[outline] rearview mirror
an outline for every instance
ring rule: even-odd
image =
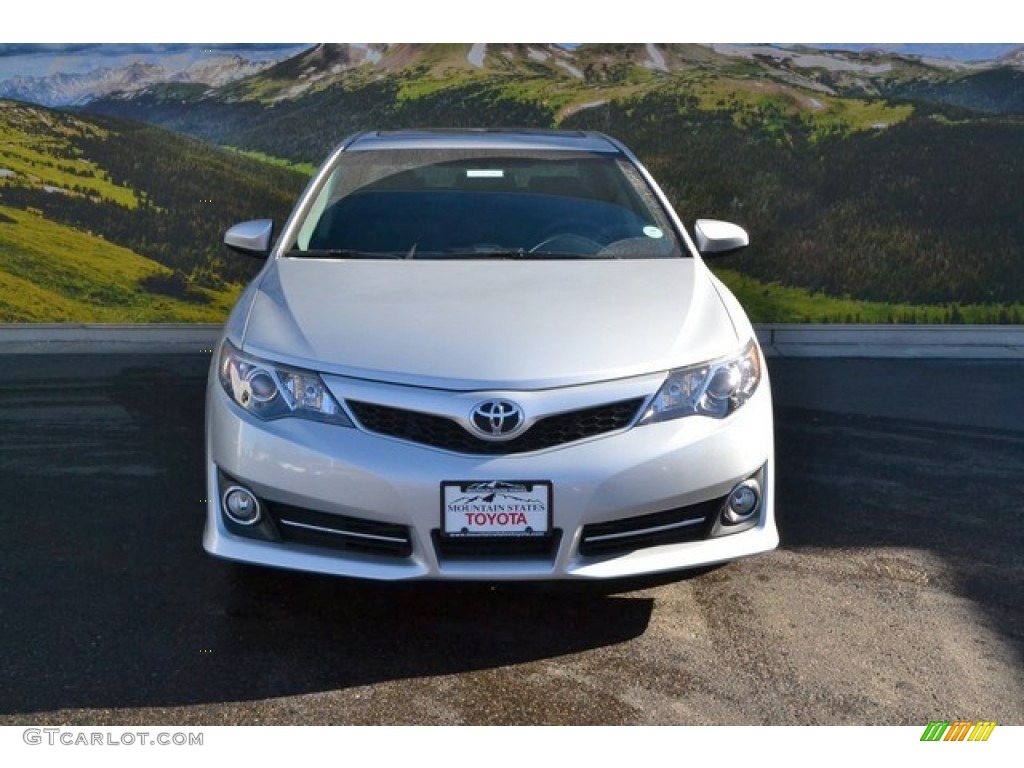
[[[224,237],[224,244],[231,249],[243,254],[257,258],[265,258],[269,255],[273,228],[273,221],[268,219],[260,219],[236,224],[228,229]]]
[[[704,255],[723,254],[741,249],[749,245],[749,236],[743,228],[729,222],[710,219],[698,219],[695,226],[696,244],[699,252]]]

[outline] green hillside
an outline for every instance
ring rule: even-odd
[[[127,114],[199,134],[207,140],[298,162],[319,161],[342,137],[361,129],[419,126],[557,127],[603,131],[625,141],[651,169],[686,222],[705,216],[734,220],[749,229],[755,246],[721,266],[760,281],[832,298],[893,305],[886,315],[909,317],[902,305],[930,306],[929,315],[945,316],[950,305],[987,305],[992,317],[1014,317],[1011,307],[1024,300],[1024,166],[1016,160],[1024,143],[1024,118],[1019,117],[1021,72],[1004,68],[978,72],[936,67],[917,59],[872,52],[829,57],[758,49],[728,55],[703,45],[582,45],[570,55],[552,46],[490,46],[473,64],[470,46],[383,46],[380,61],[346,64],[344,46],[323,46],[184,106],[157,87],[138,97],[101,101],[90,108]],[[832,315],[852,314],[837,307]]]
[[[755,321],[1019,322],[1024,294],[1024,166],[1018,159],[1024,140],[1020,70],[1007,67],[967,71],[880,52],[828,54],[757,47],[631,44],[583,45],[570,52],[552,45],[402,45],[318,46],[253,76],[216,89],[174,83],[101,99],[83,111],[63,112],[0,102],[0,206],[116,244],[170,271],[122,280],[121,289],[172,299],[187,309],[211,312],[253,274],[258,263],[227,254],[219,243],[224,229],[235,221],[268,216],[282,222],[314,165],[351,132],[373,128],[464,126],[572,128],[603,131],[625,141],[652,171],[687,224],[699,217],[728,218],[748,228],[755,244],[742,254],[714,261],[713,266],[748,305]]]
[[[252,217],[255,210],[283,221],[307,176],[151,126],[103,117],[76,115],[13,102],[0,102],[0,321],[217,321],[223,319],[240,287],[258,269],[258,262],[228,255],[220,241],[229,224]]]
[[[56,113],[0,101],[0,166],[4,167],[0,177],[7,187],[21,183],[54,192],[112,202],[132,210],[137,204],[136,194],[130,188],[114,183],[100,166],[74,148],[76,140],[97,139],[101,141],[109,139],[109,133],[94,122],[67,114]]]
[[[830,295],[817,291],[762,281],[725,266],[721,261],[712,261],[711,268],[736,296],[754,322],[767,323],[844,323],[899,324],[1024,324],[1024,302],[997,304],[963,304],[956,302],[941,304],[924,304],[904,302],[882,302]]]
[[[183,299],[154,293],[149,286],[170,279],[172,270],[104,239],[48,220],[38,214],[0,206],[0,322],[28,321],[47,322],[217,322],[222,320],[234,299],[234,291],[230,289],[213,290],[197,287]]]
[[[350,132],[372,128],[485,126],[494,127],[558,127],[566,118],[610,101],[630,102],[664,94],[707,111],[729,110],[739,127],[758,127],[776,118],[799,117],[814,136],[853,132],[897,124],[914,113],[911,104],[889,104],[877,92],[824,86],[809,76],[797,77],[783,67],[724,56],[698,45],[663,45],[658,48],[666,69],[652,68],[649,47],[640,44],[584,45],[570,53],[551,45],[488,45],[479,67],[469,63],[471,45],[388,45],[379,63],[354,65],[345,46],[325,45],[281,63],[257,75],[215,90],[183,89],[178,83],[151,87],[141,93],[100,99],[88,105],[88,111],[139,119],[223,145],[235,146],[299,162],[317,162]]]
[[[978,112],[993,114],[1024,114],[1024,71],[1007,68],[1002,68],[963,75],[955,78],[913,81],[897,84],[887,91],[891,98],[947,104]]]
[[[575,115],[563,122],[567,127],[605,130],[624,139],[641,157],[664,188],[685,222],[707,215],[736,221],[752,232],[753,247],[740,255],[722,260],[723,265],[759,279],[832,295],[879,302],[925,304],[948,303],[1004,304],[1024,301],[1024,185],[1024,165],[1016,160],[1024,143],[1024,121],[1013,118],[981,118],[955,122],[924,114],[884,129],[817,138],[812,126],[800,116],[766,109],[738,127],[733,110],[705,111],[662,92],[629,101],[616,101]]]

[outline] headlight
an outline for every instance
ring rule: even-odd
[[[672,371],[653,399],[639,424],[651,423],[693,415],[703,415],[715,418],[723,418],[736,410],[754,394],[761,377],[761,361],[756,345],[752,339],[740,355],[733,358]]]
[[[240,352],[229,343],[223,342],[218,368],[221,385],[234,402],[250,413],[262,419],[269,420],[287,417],[297,417],[349,427],[353,424],[326,387],[317,373],[273,363]]]

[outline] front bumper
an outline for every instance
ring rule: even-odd
[[[757,392],[738,412],[723,420],[696,416],[639,427],[535,453],[506,456],[465,456],[347,428],[290,418],[265,423],[236,408],[213,378],[207,392],[208,515],[202,544],[209,553],[227,559],[275,567],[373,579],[543,580],[627,577],[709,565],[772,550],[779,544],[774,515],[773,424],[770,392],[766,375]],[[455,547],[440,535],[442,481],[550,480],[555,534],[546,542],[522,547]],[[220,505],[225,483],[244,485],[278,514],[283,509],[311,535],[269,541],[253,537],[225,519]],[[738,482],[757,475],[762,491],[760,508],[754,524],[743,532],[713,535],[721,501]],[[393,532],[406,531],[407,547],[330,546],[331,535],[316,536],[325,519],[370,540],[400,538]],[[623,546],[614,546],[615,532],[633,517],[649,536],[625,537]],[[597,540],[613,546],[589,546],[583,539],[587,531],[597,531]],[[701,511],[709,517],[704,523],[691,522]],[[687,534],[663,533],[688,528]]]

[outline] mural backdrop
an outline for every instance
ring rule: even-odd
[[[223,231],[235,221],[267,217],[282,221],[316,164],[347,134],[367,128],[454,126],[552,127],[601,130],[627,142],[660,180],[685,222],[707,216],[734,220],[751,231],[753,247],[711,264],[759,322],[1022,323],[1024,302],[1024,46],[918,47],[911,53],[854,45],[849,51],[729,45],[594,45],[297,45],[262,46],[0,46],[0,322],[219,322],[259,263],[228,253],[220,243]]]

